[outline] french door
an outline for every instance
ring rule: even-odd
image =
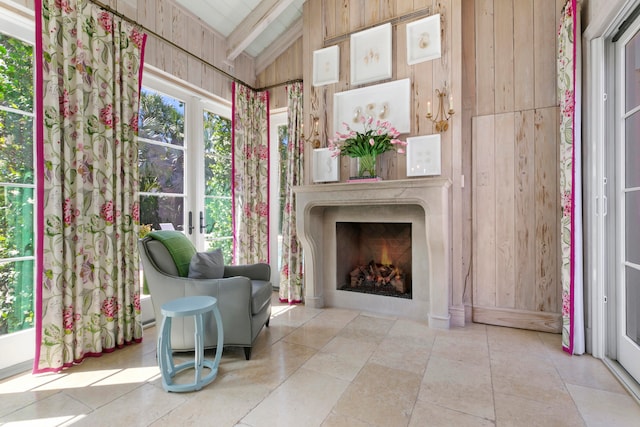
[[[615,253],[616,313],[617,360],[640,383],[640,18],[636,20],[615,44],[616,54],[616,126],[615,172],[616,248]]]
[[[0,347],[5,351],[0,351],[0,373],[8,375],[29,367],[34,356],[35,344],[34,320],[35,268],[36,239],[35,234],[35,180],[34,129],[35,119],[34,80],[34,38],[33,23],[3,9],[0,4],[0,227]]]
[[[225,257],[225,263],[231,263],[233,244],[232,236],[231,163],[231,110],[229,105],[189,91],[145,69],[141,99],[139,126],[139,179],[140,223],[154,230],[167,229],[183,231],[200,251],[221,248]],[[142,297],[143,322],[151,320],[152,312],[148,298]]]

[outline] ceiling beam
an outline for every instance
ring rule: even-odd
[[[303,35],[303,20],[301,16],[297,21],[293,24],[270,45],[255,58],[255,71],[256,75],[260,73],[265,69],[283,53],[295,42]]]
[[[243,51],[279,16],[292,4],[294,0],[264,0],[259,2],[255,9],[252,10],[234,30],[228,37],[227,41],[229,48],[227,52],[227,61],[232,61]]]

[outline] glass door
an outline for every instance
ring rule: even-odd
[[[7,370],[9,374],[18,369],[22,369],[33,359],[35,337],[34,328],[35,252],[35,213],[34,96],[34,69],[33,22],[23,22],[5,10],[0,15],[0,310],[0,348],[7,350],[0,352],[0,371]]]
[[[640,18],[616,44],[618,85],[617,125],[616,164],[616,243],[616,288],[617,338],[617,357],[619,362],[636,380],[640,381],[640,166]]]

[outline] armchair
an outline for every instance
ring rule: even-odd
[[[253,343],[263,326],[269,326],[271,307],[272,286],[270,280],[270,266],[266,264],[224,266],[223,279],[195,279],[187,277],[188,269],[188,260],[196,251],[187,237],[179,231],[161,231],[165,236],[170,235],[170,240],[161,241],[149,236],[139,240],[139,250],[145,277],[151,296],[157,323],[162,319],[161,306],[166,302],[183,296],[207,295],[217,298],[223,325],[224,337],[224,346],[243,346],[246,360],[250,359]],[[192,320],[173,319],[171,335],[171,343],[173,351],[186,351],[193,350],[195,345],[194,338],[195,328]],[[210,314],[205,320],[206,324],[205,349],[217,346],[217,326],[214,317]],[[183,263],[176,264],[175,253],[179,253]]]

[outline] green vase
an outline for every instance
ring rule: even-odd
[[[372,178],[376,177],[376,163],[377,155],[373,154],[368,154],[358,158],[358,177],[363,178],[371,177]]]

